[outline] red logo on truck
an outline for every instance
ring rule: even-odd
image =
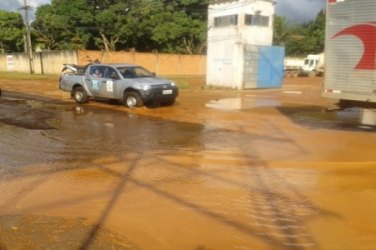
[[[376,70],[376,22],[368,22],[370,23],[359,24],[346,28],[336,34],[333,38],[340,36],[347,35],[353,35],[360,39],[364,46],[364,51],[361,59],[355,68],[355,69],[370,70]]]
[[[328,0],[329,3],[332,4],[339,2],[343,2],[345,0]]]

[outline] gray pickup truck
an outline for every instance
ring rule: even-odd
[[[141,66],[130,64],[90,64],[84,67],[71,64],[65,64],[59,82],[59,89],[70,92],[75,101],[80,104],[88,102],[89,98],[99,98],[114,99],[122,101],[128,108],[134,108],[153,103],[158,103],[164,105],[173,105],[178,94],[178,89],[174,82],[170,80],[156,77],[155,74],[150,72]]]

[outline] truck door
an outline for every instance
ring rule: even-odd
[[[86,74],[85,81],[85,83],[87,88],[94,97],[101,97],[102,95],[101,91],[103,82],[105,82],[105,79],[103,78],[104,66],[96,65],[92,65],[94,66],[90,66]]]
[[[94,97],[115,98],[115,86],[120,78],[116,72],[112,67],[100,65],[94,65],[89,68],[88,73],[86,76],[86,83],[87,87],[90,92]]]
[[[101,84],[100,92],[101,96],[108,98],[117,98],[119,95],[119,90],[120,78],[118,74],[115,69],[109,66],[105,66],[103,69],[103,76]]]

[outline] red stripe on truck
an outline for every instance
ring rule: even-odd
[[[357,65],[354,69],[371,70],[375,70],[376,68],[376,22],[370,22],[369,23],[359,24],[346,28],[342,30],[332,37],[334,38],[345,35],[354,35],[362,41],[364,47],[364,51],[362,57]],[[328,0],[331,1],[333,0]]]

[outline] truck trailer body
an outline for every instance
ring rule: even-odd
[[[375,107],[376,101],[376,31],[376,0],[328,0],[327,5],[326,35],[325,46],[325,77],[323,93],[323,97],[338,99],[341,103],[354,105]]]

